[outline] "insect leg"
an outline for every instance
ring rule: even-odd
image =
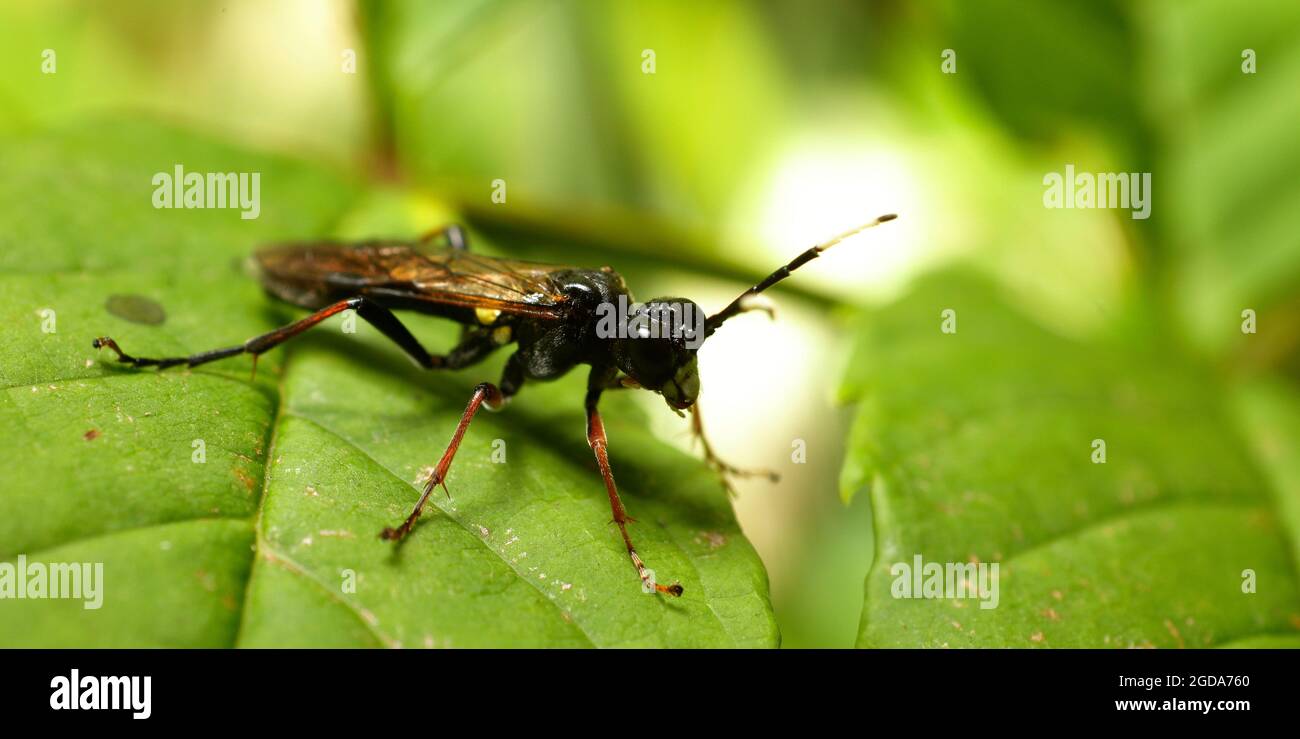
[[[456,368],[466,366],[486,355],[475,352],[468,352],[459,347],[446,357],[429,354],[391,311],[370,299],[359,296],[334,303],[291,324],[252,338],[240,345],[207,351],[184,357],[154,358],[138,358],[123,352],[114,340],[108,337],[96,338],[93,343],[94,348],[109,348],[118,355],[118,361],[137,367],[155,366],[161,369],[184,364],[189,367],[246,353],[257,356],[300,334],[320,322],[347,309],[355,309],[358,315],[403,349],[416,363],[425,368]]]
[[[469,251],[469,245],[468,238],[463,228],[457,224],[451,224],[446,226],[432,230],[424,234],[418,239],[418,243],[424,244],[442,237],[452,249],[462,251]]]
[[[618,526],[629,555],[647,592],[654,591],[679,597],[684,590],[677,582],[667,586],[657,583],[635,549],[628,532],[626,524],[635,520],[628,516],[617,491],[607,453],[608,442],[603,423],[597,407],[601,391],[597,378],[598,371],[593,369],[586,400],[588,442],[595,456],[606,487],[613,515],[614,523]]]
[[[434,488],[441,484],[446,492],[445,480],[451,463],[460,445],[467,428],[480,407],[485,404],[490,410],[498,410],[503,406],[507,397],[496,385],[484,382],[476,386],[469,402],[442,457],[424,486],[422,494],[412,511],[398,528],[385,528],[380,535],[381,539],[397,541],[403,538],[413,528]]]
[[[724,487],[733,498],[736,494],[728,476],[743,477],[754,477],[761,476],[766,477],[774,483],[780,480],[779,474],[774,471],[765,469],[757,470],[749,470],[738,468],[727,463],[717,456],[704,431],[700,407],[698,400],[691,410],[692,420],[692,433],[701,443],[706,463],[718,473]]]

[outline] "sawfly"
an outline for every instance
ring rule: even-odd
[[[242,354],[257,356],[350,308],[425,369],[461,369],[474,365],[507,344],[516,344],[498,383],[477,384],[447,446],[409,516],[399,526],[382,530],[381,539],[399,541],[413,529],[433,489],[444,484],[462,438],[480,407],[498,411],[529,380],[554,380],[581,364],[590,366],[585,399],[587,440],[598,465],[616,524],[645,592],[681,596],[681,584],[661,585],[634,548],[627,526],[632,521],[619,498],[608,456],[607,438],[597,403],[607,389],[640,388],[659,393],[676,412],[692,410],[694,432],[703,440],[703,428],[695,405],[700,389],[696,355],[698,346],[734,316],[755,308],[750,299],[788,277],[792,272],[849,236],[897,217],[890,213],[805,251],[707,318],[696,303],[683,298],[663,297],[638,306],[629,320],[610,332],[610,306],[627,304],[632,296],[622,277],[609,267],[593,270],[491,257],[471,252],[464,230],[454,225],[431,232],[416,241],[376,240],[353,243],[323,241],[272,245],[253,255],[264,288],[272,297],[315,312],[290,324],[235,345],[183,357],[143,358],[128,355],[109,336],[95,339],[92,346],[114,351],[118,361],[137,367],[195,366]],[[464,326],[460,342],[445,354],[429,354],[393,312],[407,309],[452,320]],[[703,446],[708,464],[723,474],[746,474],[718,459],[705,439]]]

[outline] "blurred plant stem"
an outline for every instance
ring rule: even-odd
[[[379,181],[393,181],[399,178],[395,136],[393,86],[389,64],[371,62],[363,65],[368,82],[365,87],[368,97],[370,129],[370,143],[369,170]],[[365,47],[365,59],[378,60],[383,24],[380,14],[384,12],[382,3],[360,3],[355,10],[357,27]]]
[[[615,268],[628,263],[651,268],[673,267],[710,277],[744,283],[754,283],[781,265],[776,263],[752,267],[718,261],[717,254],[732,253],[702,233],[649,214],[608,204],[591,204],[569,207],[542,205],[512,196],[508,205],[491,203],[481,194],[469,196],[466,188],[433,191],[429,195],[451,204],[467,223],[492,238],[508,242],[519,249],[512,255],[528,258],[523,251],[546,245],[552,251],[579,260],[617,256],[621,261],[608,265]],[[833,299],[793,280],[782,283],[780,290],[824,306],[836,304]],[[789,256],[793,257],[812,244],[792,244]]]

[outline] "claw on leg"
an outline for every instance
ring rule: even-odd
[[[587,434],[589,445],[595,456],[605,485],[613,516],[613,522],[617,525],[627,551],[640,579],[643,592],[649,594],[658,593],[680,598],[685,589],[676,581],[670,585],[659,584],[656,580],[654,571],[648,568],[636,550],[627,529],[627,523],[635,521],[627,514],[618,494],[608,456],[608,441],[604,425],[598,410],[597,405],[603,383],[593,370],[586,402],[587,414]]]
[[[440,485],[450,500],[450,492],[445,482],[449,468],[470,423],[480,407],[485,405],[490,409],[498,409],[505,403],[505,397],[497,387],[490,383],[480,383],[475,389],[449,444],[439,462],[430,475],[423,488],[421,496],[412,511],[400,526],[396,528],[386,527],[380,534],[381,540],[398,541],[405,537],[415,525],[432,491]]]
[[[430,476],[423,489],[421,497],[413,510],[398,528],[385,527],[381,533],[379,538],[390,541],[398,541],[404,538],[414,526],[420,515],[424,505],[430,495],[441,481],[436,470]],[[449,491],[443,482],[443,488],[447,493],[449,499],[450,497]]]
[[[107,337],[98,337],[91,343],[96,350],[107,348],[114,352],[119,363],[128,364],[135,367],[150,366],[155,366],[162,368],[184,363],[186,359],[180,358],[160,359],[147,359],[135,357],[124,352],[113,338]]]
[[[692,434],[701,444],[706,464],[717,473],[723,486],[731,497],[736,497],[737,493],[730,478],[766,477],[772,483],[780,482],[780,475],[772,469],[756,469],[752,470],[739,468],[727,463],[717,455],[704,432],[698,401],[691,409],[692,417]]]
[[[94,349],[110,348],[117,356],[118,361],[123,362],[134,362],[133,358],[121,351],[116,342],[111,337],[98,337],[91,342]]]
[[[684,591],[683,587],[677,582],[667,586],[657,583],[654,571],[646,567],[641,559],[634,549],[629,549],[629,553],[632,560],[637,569],[642,582],[642,589],[645,594],[661,593],[675,597],[680,597]]]

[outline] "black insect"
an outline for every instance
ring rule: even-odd
[[[351,309],[403,349],[417,364],[427,369],[459,369],[473,365],[508,343],[518,344],[498,384],[484,382],[477,385],[447,447],[409,516],[397,527],[383,530],[382,539],[399,541],[413,528],[431,492],[444,481],[464,434],[480,406],[497,411],[529,380],[552,380],[583,364],[591,366],[586,393],[587,437],[603,477],[614,518],[645,591],[681,596],[681,584],[659,585],[634,548],[626,524],[632,521],[620,500],[608,459],[606,435],[597,404],[604,390],[642,387],[660,394],[676,412],[694,408],[700,388],[696,358],[697,347],[729,319],[754,307],[748,301],[850,235],[895,218],[891,213],[807,250],[706,319],[695,302],[667,296],[636,307],[622,277],[611,269],[590,270],[496,258],[470,253],[464,233],[457,225],[435,231],[414,242],[387,241],[298,243],[267,247],[255,255],[266,291],[278,299],[315,311],[300,320],[237,345],[188,356],[157,359],[132,357],[108,337],[94,339],[93,347],[113,349],[119,361],[138,367],[195,366],[244,353],[256,357],[335,314]],[[461,342],[445,355],[430,355],[394,314],[393,310],[410,310],[451,319],[466,327]],[[718,460],[705,440],[705,454],[710,464],[724,474],[745,474]],[[703,438],[699,414],[694,412],[693,430]]]

